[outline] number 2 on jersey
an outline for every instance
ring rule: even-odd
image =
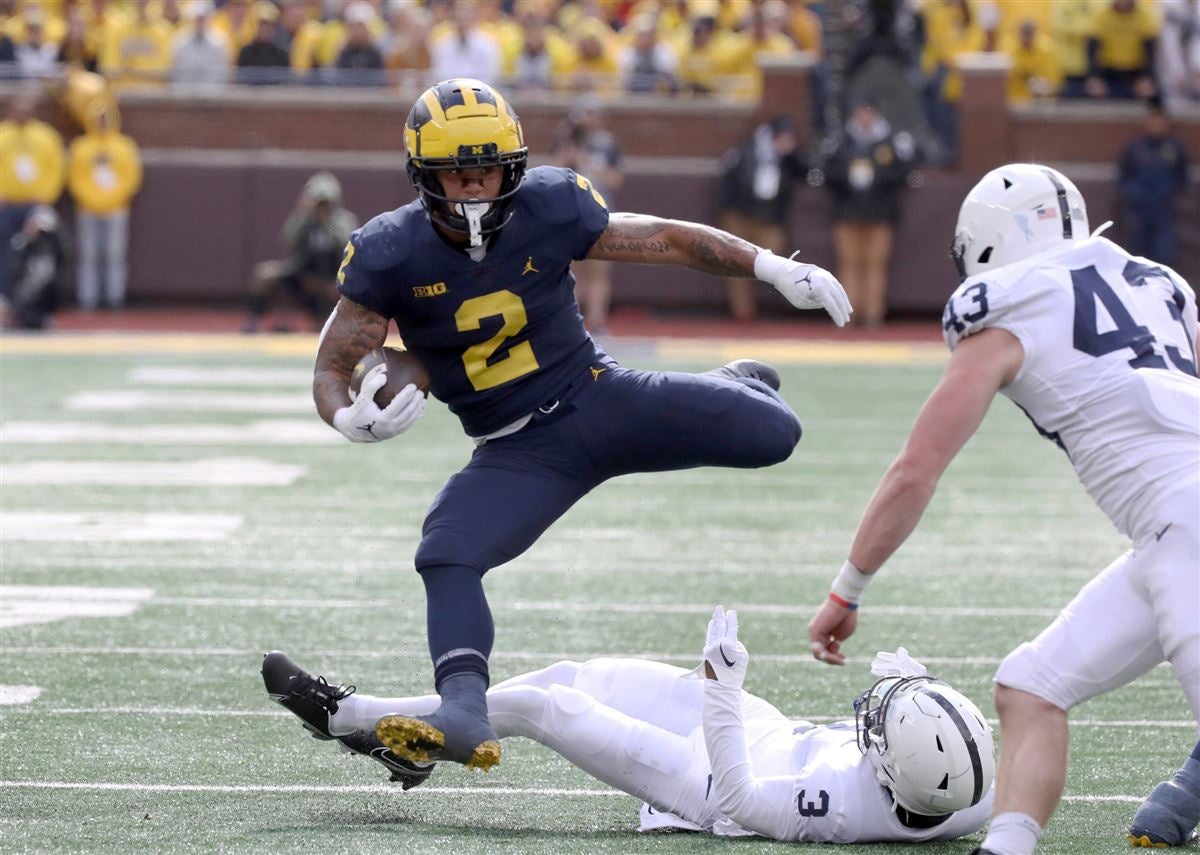
[[[467,376],[476,392],[490,389],[535,371],[539,366],[530,344],[527,340],[511,347],[505,356],[489,364],[489,360],[507,339],[519,333],[527,324],[527,313],[523,302],[519,296],[508,290],[501,290],[490,294],[465,300],[454,315],[458,332],[468,332],[480,329],[483,319],[500,316],[504,323],[493,337],[467,348],[462,356]]]

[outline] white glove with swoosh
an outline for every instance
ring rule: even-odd
[[[794,261],[795,255],[786,259],[764,249],[755,258],[754,273],[757,278],[771,284],[795,307],[801,309],[813,309],[824,308],[838,326],[843,326],[848,322],[853,309],[842,285],[832,273],[815,265]]]
[[[727,611],[719,604],[714,610],[713,615],[708,625],[704,655],[708,679],[714,680],[723,686],[739,689],[742,687],[748,666],[748,651],[738,639],[738,618],[735,610]]]
[[[374,400],[375,394],[387,383],[386,364],[381,363],[370,370],[364,377],[357,396],[351,404],[338,410],[333,416],[333,427],[353,442],[379,442],[393,437],[407,430],[424,414],[427,400],[414,383],[405,386],[386,407],[381,409]]]

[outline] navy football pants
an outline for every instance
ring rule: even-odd
[[[453,672],[472,671],[487,675],[486,659],[492,644],[492,623],[482,586],[483,573],[524,553],[553,522],[596,485],[621,474],[717,466],[748,468],[767,466],[787,460],[801,436],[798,417],[774,391],[758,381],[681,373],[631,370],[607,362],[597,363],[554,409],[521,431],[478,447],[467,466],[449,479],[436,498],[425,521],[415,563],[426,585],[430,648],[438,685]]]

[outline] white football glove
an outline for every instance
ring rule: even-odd
[[[349,406],[339,409],[333,416],[333,427],[353,442],[377,442],[389,439],[407,430],[424,414],[427,399],[413,383],[405,386],[386,407],[381,409],[374,401],[375,394],[387,383],[386,365],[381,363],[370,370],[364,377],[355,400]]]
[[[714,610],[713,615],[708,625],[704,655],[705,660],[715,679],[720,685],[738,689],[742,687],[748,666],[748,651],[738,639],[738,618],[735,610],[725,611],[723,606],[717,605]]]
[[[880,677],[899,677],[904,678],[918,676],[925,676],[928,672],[925,666],[910,656],[906,648],[901,646],[895,653],[885,652],[878,652],[871,664],[871,673]]]
[[[754,272],[757,278],[771,284],[795,307],[801,309],[811,309],[824,308],[838,326],[844,326],[848,322],[853,309],[843,287],[833,274],[823,268],[793,260],[796,254],[786,259],[765,249],[755,257]]]

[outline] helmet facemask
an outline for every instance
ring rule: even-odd
[[[471,247],[480,246],[487,237],[503,228],[512,216],[511,205],[524,177],[527,164],[527,151],[498,153],[494,142],[481,146],[460,146],[459,156],[451,158],[410,158],[407,167],[408,175],[418,193],[423,205],[437,223],[448,230],[468,236]],[[464,200],[452,199],[446,196],[437,173],[445,171],[489,167],[501,166],[504,172],[499,194],[494,197]],[[485,153],[473,153],[482,148]]]

